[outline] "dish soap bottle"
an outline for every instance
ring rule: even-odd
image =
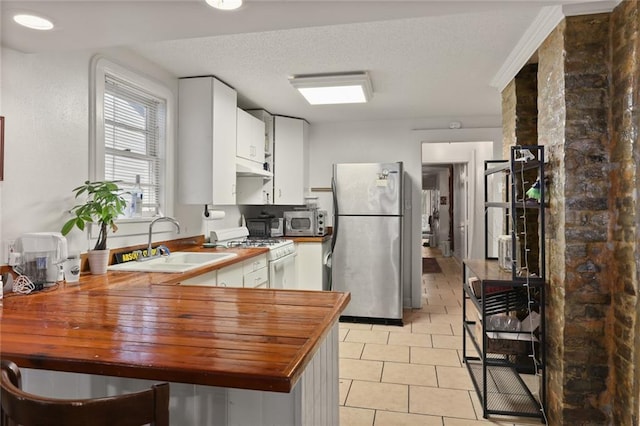
[[[136,182],[131,192],[130,217],[142,217],[142,206],[143,192],[140,183],[140,175],[136,175]]]

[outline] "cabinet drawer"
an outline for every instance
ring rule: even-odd
[[[267,287],[268,279],[268,268],[262,268],[248,273],[244,274],[244,287],[246,288]]]
[[[244,267],[244,273],[246,274],[266,267],[267,261],[266,255],[260,255],[247,260],[243,263]]]
[[[217,285],[224,287],[243,287],[243,263],[238,263],[218,270],[217,279]]]
[[[217,286],[217,271],[214,270],[182,281],[181,280],[180,285],[199,286]]]

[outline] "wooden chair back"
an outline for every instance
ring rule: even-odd
[[[11,361],[2,360],[0,376],[1,386],[0,403],[2,414],[0,418],[2,426],[116,426],[139,426],[149,424],[153,426],[169,426],[169,383],[154,385],[148,390],[122,395],[89,399],[53,399],[35,395],[22,391],[20,385],[20,372],[17,366]]]

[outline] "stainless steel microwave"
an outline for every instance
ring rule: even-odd
[[[309,210],[284,211],[285,233],[286,236],[323,236],[327,234],[326,220],[327,216],[326,210],[311,209]]]

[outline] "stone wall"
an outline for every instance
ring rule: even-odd
[[[640,20],[638,2],[625,0],[612,14],[611,23],[612,67],[611,114],[610,179],[613,184],[608,203],[615,214],[610,225],[610,237],[615,255],[612,260],[610,279],[612,286],[613,309],[610,318],[612,344],[611,359],[613,372],[609,380],[612,390],[606,399],[611,399],[613,424],[638,424],[638,375],[640,348],[638,341],[638,296],[639,217],[637,196],[638,192],[638,167],[640,155],[638,136],[640,88],[639,84],[640,68],[638,61]]]
[[[511,147],[517,145],[538,145],[537,126],[538,113],[537,106],[537,62],[525,66],[508,85],[502,92],[503,151],[503,159],[509,159]],[[522,266],[528,266],[529,270],[536,274],[540,275],[539,260],[538,212],[532,209],[524,210],[526,221],[519,220],[522,212],[518,212],[518,218],[515,222],[517,227],[517,235],[522,236],[525,232],[526,223],[526,244],[520,243],[521,251],[519,258],[523,259]],[[536,169],[525,172],[524,185],[516,185],[517,199],[523,199],[523,193],[535,182],[537,175]]]
[[[524,66],[515,78],[517,99],[516,108],[516,145],[538,145],[538,131],[537,127],[538,115],[537,98],[538,100],[537,85],[538,63],[532,63]],[[521,252],[522,266],[527,268],[530,273],[541,275],[540,260],[539,212],[535,209],[527,209],[518,212],[517,227],[517,233],[521,238]],[[523,172],[522,181],[516,188],[518,201],[527,198],[525,194],[538,178],[536,168]],[[519,220],[523,215],[526,220]]]
[[[516,113],[517,99],[515,78],[504,88],[501,94],[502,104],[502,130],[503,152],[502,159],[508,159],[510,154],[510,147],[516,144],[516,125],[517,117]]]
[[[564,193],[564,174],[559,172],[565,168],[563,153],[566,109],[564,99],[565,88],[564,81],[564,62],[562,56],[556,53],[563,51],[566,22],[562,21],[538,49],[538,129],[539,143],[545,145],[549,162],[546,169],[550,179],[549,191],[550,205],[546,230],[547,244],[547,254],[549,259],[547,297],[546,337],[547,343],[547,416],[551,425],[563,425],[564,377],[564,351],[565,307],[564,284],[566,275],[564,257],[567,249],[564,239],[565,206]]]
[[[567,249],[565,256],[566,276],[564,286],[565,293],[564,368],[564,419],[568,423],[602,425],[607,421],[611,403],[605,398],[610,370],[608,350],[607,314],[611,307],[611,282],[609,277],[612,253],[608,244],[608,228],[610,217],[608,198],[610,192],[608,147],[610,142],[609,127],[609,28],[610,14],[566,18],[564,51],[565,59],[565,94],[566,114],[564,151],[566,167],[562,171],[565,176],[565,240]]]
[[[508,84],[502,92],[502,119],[503,141],[503,158],[508,159],[510,155],[510,147],[516,145],[537,145],[537,122],[538,118],[537,103],[537,75],[538,63],[525,65],[512,81]]]
[[[534,145],[538,144],[538,131],[537,127],[538,115],[537,101],[538,97],[537,88],[538,63],[532,63],[524,66],[515,79],[517,99],[516,108],[516,115],[517,119],[516,130],[517,145]]]
[[[640,375],[640,208],[638,204],[640,153],[640,7],[637,1],[624,0],[609,14],[567,17],[549,36],[538,50],[538,143],[547,146],[550,202],[546,224],[548,279],[547,304],[547,416],[550,425],[624,425],[635,426],[639,425]],[[505,144],[518,144],[518,76],[503,96],[503,106],[510,106],[515,112],[508,112],[511,139],[505,138]]]
[[[557,27],[539,49],[538,90],[538,142],[548,147],[550,182],[550,204],[547,236],[549,281],[547,327],[548,400],[546,409],[550,424],[611,425],[638,425],[638,370],[640,350],[638,292],[640,253],[640,214],[636,197],[640,190],[637,175],[640,153],[638,139],[640,88],[640,67],[638,62],[640,29],[639,8],[637,1],[624,1],[610,14],[569,17]]]

